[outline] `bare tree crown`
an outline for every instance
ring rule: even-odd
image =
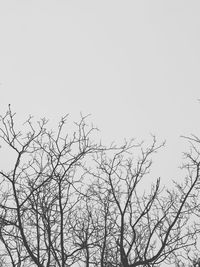
[[[9,172],[0,168],[0,253],[2,266],[23,267],[28,266],[51,267],[81,266],[92,267],[112,267],[161,266],[163,262],[183,266],[199,266],[198,254],[193,253],[197,248],[199,225],[195,219],[199,217],[199,168],[200,164],[198,147],[200,142],[196,135],[189,138],[191,145],[191,151],[185,154],[186,160],[184,167],[188,175],[179,183],[175,183],[173,189],[166,189],[162,187],[160,178],[144,193],[139,190],[140,185],[147,175],[151,174],[152,156],[165,144],[157,144],[156,138],[152,135],[152,143],[147,146],[134,140],[126,141],[120,146],[115,145],[103,146],[100,141],[95,141],[97,128],[87,124],[87,117],[81,116],[80,121],[74,124],[76,130],[67,132],[68,116],[63,117],[54,131],[48,129],[48,122],[45,118],[37,122],[30,116],[24,124],[25,130],[17,130],[15,123],[15,115],[9,106],[8,111],[0,119],[0,145],[5,147],[14,152],[14,162],[10,163]]]

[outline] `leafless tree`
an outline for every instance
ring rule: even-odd
[[[160,186],[160,179],[157,180],[156,184],[151,186],[149,192],[140,194],[142,182],[149,173],[152,162],[151,157],[160,147],[156,145],[155,136],[151,145],[144,150],[143,146],[132,143],[127,143],[110,157],[108,157],[108,153],[102,152],[101,156],[97,155],[96,162],[98,166],[98,172],[93,176],[96,176],[99,184],[101,183],[109,195],[108,201],[107,205],[112,203],[112,209],[108,215],[114,218],[108,220],[116,223],[112,228],[113,233],[107,234],[107,239],[112,239],[112,243],[111,247],[115,248],[116,259],[123,267],[146,266],[157,266],[164,261],[168,262],[172,262],[177,255],[181,256],[182,249],[194,245],[196,241],[194,237],[195,232],[193,228],[189,228],[190,215],[191,211],[188,201],[198,182],[199,176],[199,166],[196,166],[195,174],[190,180],[186,179],[183,185],[176,184],[175,189],[164,191]],[[140,150],[140,156],[134,155],[136,148]],[[116,266],[116,260],[113,259],[110,266]],[[106,218],[106,212],[103,217]]]
[[[200,181],[197,181],[196,186],[196,190],[191,194],[190,199],[190,210],[191,208],[190,214],[194,221],[193,227],[195,231],[195,235],[193,238],[197,239],[196,240],[195,248],[193,249],[187,248],[186,251],[187,257],[182,262],[179,258],[176,266],[185,267],[196,267],[200,266],[200,251],[199,246],[200,238],[199,240],[200,232],[200,197]],[[186,136],[188,137],[182,136],[189,142],[190,146],[190,149],[188,153],[184,153],[184,154],[186,161],[183,165],[182,167],[185,169],[187,174],[186,179],[187,183],[190,184],[195,178],[195,177],[199,176],[200,154],[200,141],[199,137],[195,135],[190,135],[192,136]],[[179,185],[180,190],[183,190],[183,186]]]
[[[78,206],[81,199],[84,195],[84,182],[85,171],[84,166],[90,159],[91,154],[96,153],[103,149],[101,145],[97,145],[90,140],[95,128],[86,126],[85,119],[83,116],[80,123],[76,124],[76,131],[72,133],[71,137],[63,132],[67,117],[62,118],[56,132],[47,131],[47,120],[43,119],[34,125],[31,117],[27,120],[25,125],[28,129],[26,133],[16,130],[14,119],[14,115],[9,107],[8,112],[1,119],[0,138],[9,148],[15,152],[15,157],[14,164],[8,172],[1,170],[1,194],[0,217],[1,223],[0,234],[0,238],[5,249],[2,253],[2,256],[6,256],[12,266],[58,266],[62,267],[67,266],[71,266],[76,260],[76,256],[83,247],[75,245],[73,241],[73,233],[70,227],[70,217],[74,212]]]
[[[1,145],[7,145],[9,151],[13,151],[10,170],[0,170],[0,254],[5,266],[20,267],[30,266],[47,267],[53,266],[64,267],[68,266],[107,267],[159,266],[164,262],[180,265],[186,258],[187,252],[197,245],[198,233],[198,225],[193,224],[193,216],[194,210],[198,214],[198,207],[197,199],[199,184],[199,158],[194,153],[196,146],[186,155],[187,161],[184,166],[187,171],[186,177],[179,183],[175,183],[173,189],[168,189],[161,186],[161,178],[157,179],[153,185],[146,181],[151,173],[152,157],[164,144],[157,144],[156,138],[152,136],[152,143],[147,146],[134,140],[126,141],[120,146],[112,145],[108,147],[102,146],[100,142],[94,142],[95,138],[96,128],[86,125],[87,117],[81,117],[80,122],[75,124],[75,130],[66,129],[68,116],[62,118],[55,132],[48,130],[48,121],[44,118],[35,124],[32,116],[27,120],[22,131],[18,131],[15,122],[15,115],[9,107],[8,112],[1,119],[0,133]]]

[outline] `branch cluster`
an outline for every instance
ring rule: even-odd
[[[0,136],[1,144],[9,147],[15,154],[15,160],[9,171],[0,170],[0,253],[2,266],[23,267],[27,266],[52,267],[81,266],[92,267],[96,266],[113,267],[159,266],[164,262],[178,266],[183,266],[185,259],[190,256],[194,266],[199,266],[192,253],[198,242],[199,225],[195,219],[199,216],[198,190],[199,186],[199,155],[196,143],[200,143],[198,139],[192,140],[192,150],[186,155],[187,161],[184,166],[187,171],[186,179],[180,183],[176,183],[171,191],[161,187],[160,178],[144,192],[141,191],[141,184],[150,172],[153,154],[157,152],[164,144],[158,145],[154,135],[150,145],[145,147],[143,143],[136,144],[135,140],[125,141],[123,145],[106,147],[92,140],[97,130],[94,126],[87,126],[87,117],[81,117],[80,123],[75,123],[75,130],[70,134],[66,134],[66,128],[67,116],[62,118],[55,132],[48,130],[48,121],[44,118],[35,124],[31,116],[25,123],[26,131],[17,131],[14,119],[15,115],[9,107],[8,113],[1,117]]]

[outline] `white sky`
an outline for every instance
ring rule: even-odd
[[[166,179],[176,177],[176,169],[181,161],[181,152],[187,149],[187,145],[178,136],[193,133],[198,135],[200,130],[199,117],[200,105],[197,100],[200,96],[200,2],[196,0],[151,0],[124,1],[114,0],[78,0],[32,0],[0,0],[0,113],[5,112],[9,103],[18,114],[18,120],[23,119],[30,114],[55,120],[67,113],[71,114],[72,118],[77,118],[80,111],[84,114],[92,113],[91,120],[100,128],[102,137],[106,140],[121,140],[125,137],[136,137],[140,140],[147,138],[150,132],[156,134],[159,140],[167,139],[167,146],[156,158],[155,167],[159,170],[155,173]]]

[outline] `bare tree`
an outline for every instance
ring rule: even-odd
[[[29,129],[25,134],[15,129],[14,118],[15,114],[9,109],[5,116],[1,116],[1,140],[11,149],[15,152],[15,158],[14,165],[9,172],[0,171],[1,177],[1,203],[0,207],[1,213],[1,241],[5,248],[2,255],[7,255],[10,259],[12,266],[49,266],[58,266],[62,267],[71,265],[76,261],[76,257],[79,251],[84,248],[74,245],[73,238],[73,234],[70,228],[70,216],[79,204],[81,197],[84,196],[84,184],[83,182],[85,174],[84,165],[89,159],[91,154],[103,149],[100,145],[91,142],[90,137],[96,129],[93,127],[88,127],[85,123],[86,118],[82,117],[80,123],[76,124],[76,131],[72,133],[71,137],[63,132],[67,117],[62,118],[56,132],[47,131],[47,121],[43,119],[34,125],[31,117],[26,121],[26,125]]]
[[[133,140],[126,142],[121,146],[112,145],[106,148],[99,143],[94,141],[96,128],[86,125],[86,117],[81,117],[80,122],[75,124],[75,130],[66,129],[68,116],[62,118],[55,132],[48,130],[48,122],[45,118],[34,124],[32,116],[27,120],[22,131],[16,130],[14,114],[9,107],[8,113],[1,117],[0,136],[1,144],[8,147],[10,151],[14,151],[14,162],[9,171],[0,170],[0,254],[5,266],[20,267],[31,266],[48,267],[53,266],[64,267],[68,266],[109,267],[160,266],[162,262],[179,264],[183,263],[189,250],[196,246],[197,242],[198,226],[192,223],[193,218],[191,214],[199,207],[197,201],[199,182],[199,159],[191,151],[186,156],[188,161],[184,166],[188,173],[181,183],[175,183],[173,189],[167,189],[161,186],[161,178],[151,185],[145,181],[150,176],[153,156],[164,144],[158,145],[154,136],[150,145],[146,146]]]
[[[196,245],[196,230],[192,225],[190,214],[193,210],[189,204],[190,199],[197,188],[199,177],[199,164],[195,165],[193,176],[185,179],[182,184],[176,183],[173,190],[164,190],[160,185],[160,179],[157,179],[156,184],[152,185],[148,193],[141,193],[141,184],[149,173],[152,162],[152,156],[163,144],[157,146],[155,137],[153,137],[152,145],[146,148],[141,144],[127,143],[111,155],[104,151],[100,154],[96,155],[95,161],[97,165],[97,171],[91,175],[97,179],[92,186],[94,193],[97,197],[99,205],[97,207],[100,218],[99,223],[104,220],[104,225],[98,235],[102,237],[97,242],[101,253],[97,266],[121,266],[125,267],[146,266],[159,266],[162,262],[175,263],[178,258],[183,258],[185,254],[186,249]],[[140,149],[140,156],[135,152]],[[191,160],[188,153],[187,160]]]
[[[195,234],[193,237],[196,241],[195,248],[186,248],[186,253],[187,257],[183,260],[179,259],[177,261],[177,266],[184,267],[196,267],[200,266],[200,251],[199,246],[200,238],[199,240],[200,228],[200,224],[199,220],[200,216],[200,204],[199,200],[200,194],[200,181],[197,181],[196,186],[196,190],[191,194],[190,199],[189,208],[190,206],[190,215],[194,222],[190,227],[193,227]],[[199,137],[195,135],[190,135],[192,136],[186,136],[188,137],[183,136],[189,143],[190,145],[190,149],[188,153],[184,153],[185,159],[186,159],[184,163],[183,164],[182,168],[186,170],[187,175],[186,178],[186,184],[190,184],[196,179],[194,178],[199,176],[200,156],[200,141]],[[179,190],[183,191],[184,190],[184,186],[183,185],[179,185]]]

